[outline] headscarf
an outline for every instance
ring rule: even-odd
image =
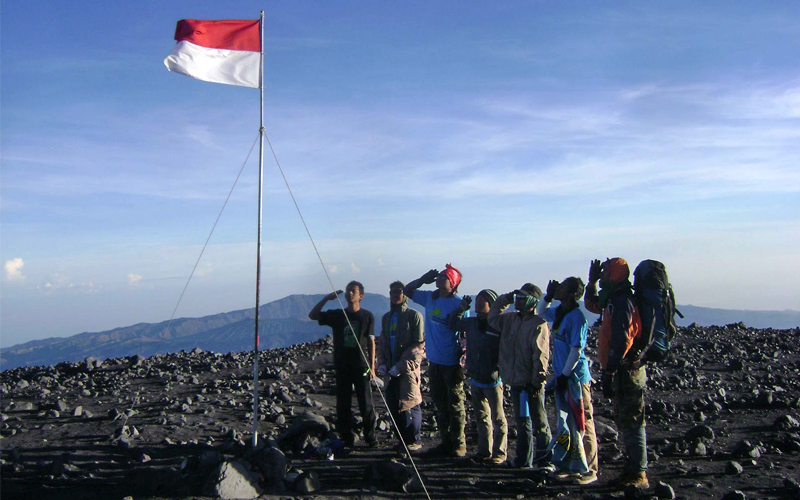
[[[450,264],[448,262],[445,269],[439,274],[443,274],[449,279],[452,288],[454,292],[457,291],[458,285],[460,284],[462,277],[461,272]]]

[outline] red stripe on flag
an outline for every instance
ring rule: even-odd
[[[187,41],[193,44],[207,48],[257,52],[261,52],[261,39],[259,25],[260,20],[227,20],[213,21],[184,19],[177,22],[175,37],[176,42]]]

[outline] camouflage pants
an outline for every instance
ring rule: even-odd
[[[647,380],[645,366],[635,368],[620,368],[614,376],[614,403],[616,423],[621,435],[627,456],[626,471],[631,472],[643,471],[647,469],[646,435],[645,428],[645,404],[644,400]]]
[[[459,365],[450,366],[433,363],[429,363],[428,373],[430,386],[430,391],[436,410],[437,423],[442,442],[456,448],[466,445],[464,430],[466,419],[465,408],[464,375],[463,368]]]

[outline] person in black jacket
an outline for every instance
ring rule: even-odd
[[[475,410],[479,439],[477,452],[474,458],[496,466],[505,462],[507,450],[507,422],[503,407],[503,385],[499,375],[498,361],[500,336],[498,332],[488,326],[487,315],[491,306],[497,298],[497,293],[490,289],[484,289],[476,295],[475,304],[476,317],[463,318],[465,312],[469,310],[472,301],[470,296],[464,296],[458,309],[449,316],[449,327],[453,330],[466,332],[466,370],[471,386],[471,397]]]

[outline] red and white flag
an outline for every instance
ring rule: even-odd
[[[168,70],[209,82],[259,88],[261,83],[261,37],[259,20],[228,20],[212,21],[183,19],[177,23],[175,37],[177,44],[172,52],[164,61]]]

